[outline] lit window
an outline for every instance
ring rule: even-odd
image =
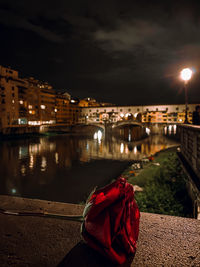
[[[57,109],[54,109],[55,112],[57,112]]]
[[[20,100],[19,103],[22,104],[23,104],[23,100]]]
[[[47,107],[44,105],[39,106],[42,108],[40,109],[45,109]]]
[[[13,105],[15,102],[13,99],[12,101]]]
[[[28,108],[31,109],[32,109],[32,105],[28,105]]]
[[[27,124],[27,119],[25,118],[19,118],[18,120],[18,124]]]

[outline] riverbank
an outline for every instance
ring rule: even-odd
[[[66,257],[65,266],[72,267],[97,267],[108,266],[112,267],[113,265],[109,263],[101,256],[81,243],[80,227],[80,223],[76,222],[50,218],[45,218],[34,216],[17,216],[0,214],[0,259],[1,267],[15,266],[16,267],[34,267],[38,266],[43,267],[55,267]],[[145,213],[141,213],[139,238],[135,257],[132,263],[122,266],[177,266],[200,266],[200,257],[199,253],[200,239],[200,222],[197,220],[170,216]],[[82,214],[83,206],[79,205],[29,199],[5,196],[0,196],[1,208],[15,211],[46,212],[72,215],[78,215]]]
[[[163,214],[186,217],[192,217],[192,203],[187,191],[187,178],[182,168],[179,160],[177,154],[177,148],[175,147],[157,153],[151,157],[149,162],[148,158],[146,164],[143,160],[143,167],[136,170],[134,170],[134,165],[131,166],[122,173],[122,176],[126,177],[129,182],[134,185],[136,191],[135,196],[139,207],[141,211],[146,212],[156,213]]]

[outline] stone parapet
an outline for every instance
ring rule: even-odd
[[[98,261],[98,256],[90,250],[82,250],[82,255],[80,249],[75,249],[77,244],[81,241],[80,228],[80,223],[58,219],[33,216],[19,216],[0,214],[0,262],[1,267],[14,266],[24,267],[25,266],[41,266],[49,267],[57,266],[67,254],[70,255],[70,263],[64,266],[93,266],[114,266],[109,263],[102,263],[101,256]],[[200,221],[193,219],[146,213],[141,213],[140,231],[137,251],[134,260],[122,266],[200,266],[200,256],[199,252],[200,246]],[[73,215],[77,215],[81,214],[83,210],[83,206],[79,205],[46,201],[4,196],[0,196],[0,208],[15,211],[45,212]]]
[[[189,125],[185,124],[186,125],[179,125],[180,133],[181,148],[181,152],[198,177],[200,182],[200,126]]]
[[[187,124],[183,124],[185,125],[179,125],[178,128],[178,134],[180,138],[180,147],[181,149],[180,154],[180,158],[183,164],[183,166],[185,170],[188,175],[190,183],[189,182],[188,187],[189,193],[193,201],[194,211],[194,217],[200,219],[200,126],[198,126]]]

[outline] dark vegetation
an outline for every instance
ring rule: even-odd
[[[143,189],[143,191],[136,191],[135,196],[137,202],[139,207],[140,211],[154,213],[171,215],[187,217],[192,217],[192,205],[191,200],[187,192],[187,178],[183,170],[176,153],[176,149],[170,149],[170,150],[159,152],[155,157],[154,161],[150,163],[136,176],[131,177],[127,180],[134,185],[137,185]]]

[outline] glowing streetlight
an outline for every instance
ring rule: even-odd
[[[188,82],[191,78],[193,73],[191,69],[187,68],[184,68],[181,72],[181,79],[185,81],[186,82]]]
[[[185,94],[185,122],[183,123],[188,123],[187,115],[188,105],[188,100],[187,85],[188,81],[191,79],[193,72],[190,68],[184,68],[181,72],[180,74],[181,78],[184,82]]]

